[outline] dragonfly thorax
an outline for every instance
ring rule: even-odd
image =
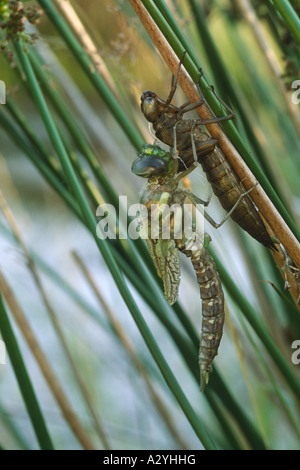
[[[133,163],[132,168],[133,173],[139,176],[146,178],[162,178],[161,182],[167,178],[171,178],[171,180],[178,170],[178,162],[171,153],[164,150],[160,147],[156,145],[145,144],[137,158]]]

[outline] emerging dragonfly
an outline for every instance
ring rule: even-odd
[[[263,223],[255,206],[244,187],[217,145],[217,141],[207,133],[201,130],[202,125],[218,122],[234,118],[234,114],[230,109],[214,92],[213,86],[211,89],[217,98],[231,114],[226,116],[207,120],[193,119],[183,119],[184,114],[201,106],[205,101],[199,86],[201,74],[197,83],[197,87],[201,100],[194,104],[186,103],[179,107],[171,105],[177,86],[178,76],[185,53],[180,61],[175,78],[172,76],[171,90],[166,101],[162,100],[153,91],[145,91],[141,97],[141,110],[148,121],[152,123],[155,134],[158,139],[177,151],[180,162],[179,171],[189,168],[196,159],[202,166],[212,187],[222,206],[231,216],[233,220],[237,223],[254,238],[264,245],[273,250],[277,250]]]
[[[202,330],[200,340],[199,362],[200,370],[200,388],[202,392],[209,380],[209,374],[212,370],[212,361],[217,354],[222,334],[224,321],[224,295],[219,275],[215,263],[207,249],[211,240],[209,235],[196,233],[189,237],[181,231],[179,236],[176,226],[176,214],[168,212],[170,231],[168,240],[163,237],[162,229],[163,221],[159,228],[156,239],[151,238],[151,230],[153,213],[161,213],[161,218],[164,219],[163,207],[167,204],[169,208],[176,204],[182,209],[180,213],[182,230],[185,219],[185,209],[187,202],[195,207],[201,201],[189,191],[178,189],[179,182],[193,170],[194,166],[178,173],[179,160],[171,153],[164,150],[157,145],[145,144],[131,168],[134,174],[148,179],[148,183],[138,201],[147,208],[147,215],[141,222],[141,227],[159,276],[163,279],[165,295],[171,305],[177,300],[180,278],[179,250],[191,259],[200,288],[200,294],[202,301]]]

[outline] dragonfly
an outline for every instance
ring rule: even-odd
[[[209,375],[212,371],[212,362],[217,354],[222,335],[225,315],[224,310],[224,294],[220,278],[214,261],[208,250],[211,239],[210,234],[204,233],[192,232],[188,234],[181,230],[186,220],[186,208],[192,206],[194,210],[202,201],[190,191],[179,187],[181,180],[194,170],[194,166],[179,172],[179,160],[171,151],[167,151],[157,145],[145,144],[132,166],[132,172],[138,176],[149,179],[139,198],[139,202],[145,210],[144,215],[140,221],[141,237],[145,239],[159,276],[163,282],[165,296],[170,306],[177,301],[180,281],[180,268],[179,251],[191,259],[200,289],[200,295],[202,302],[202,319],[199,354],[200,380],[200,390],[204,391],[209,379]],[[180,209],[179,214],[180,222],[178,225],[178,216],[175,211],[165,213],[165,207],[176,207]],[[169,237],[164,236],[163,228],[165,219],[169,224]],[[153,218],[160,221],[154,238],[153,236]],[[191,221],[192,228],[194,228],[196,218],[192,212]]]
[[[166,100],[161,99],[152,91],[144,91],[141,97],[141,111],[153,128],[157,139],[177,151],[179,162],[179,171],[189,168],[196,160],[200,163],[213,190],[223,207],[237,224],[259,242],[272,250],[277,251],[276,242],[269,234],[264,225],[257,209],[250,196],[232,168],[214,139],[206,132],[201,129],[203,125],[234,119],[234,113],[216,94],[212,85],[212,92],[229,113],[225,116],[212,118],[207,120],[195,119],[183,119],[184,114],[198,108],[205,103],[199,84],[202,74],[201,70],[196,86],[201,99],[197,103],[190,104],[189,102],[177,107],[171,103],[177,88],[179,74],[185,53],[180,60],[175,77],[172,75],[171,89]],[[217,228],[221,225],[211,222]]]

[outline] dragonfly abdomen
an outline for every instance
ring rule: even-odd
[[[209,373],[212,372],[212,362],[217,354],[222,335],[224,320],[225,320],[224,305],[224,295],[219,275],[215,264],[207,249],[203,246],[201,250],[193,251],[187,249],[185,244],[177,243],[178,248],[188,257],[190,257],[195,271],[200,289],[200,295],[202,302],[202,320],[199,355],[200,377],[200,389],[203,391],[208,381]]]
[[[213,191],[218,198],[223,208],[228,212],[232,209],[239,197],[246,192],[246,190],[224,157],[219,148],[215,148],[214,151],[201,158],[200,162],[209,182],[211,183]],[[264,245],[272,249],[276,249],[250,197],[251,196],[245,195],[232,213],[231,218],[254,238]]]

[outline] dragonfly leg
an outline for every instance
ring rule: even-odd
[[[227,115],[227,120],[234,119],[235,117],[234,111],[216,94],[215,89],[213,85],[210,86],[212,92],[220,103],[224,106],[224,107],[229,113],[228,117]]]
[[[173,74],[172,76],[171,83],[171,87],[169,95],[165,103],[168,105],[170,104],[172,100],[177,88],[178,78],[181,66],[183,62],[184,58],[186,54],[186,52],[185,50],[179,62],[175,78]]]
[[[190,104],[190,101],[188,101],[186,102],[179,107],[178,109],[181,110],[188,106],[190,106],[191,102]]]
[[[216,229],[222,226],[227,220],[231,215],[243,198],[247,195],[257,186],[258,182],[256,182],[256,184],[251,188],[240,195],[234,205],[226,215],[223,220],[219,223],[215,222],[211,216],[205,211],[204,212],[204,216],[209,223]],[[193,204],[203,204],[203,201],[199,198],[193,194],[189,192],[187,192],[187,194],[191,200]],[[210,201],[207,201],[207,202],[208,203],[203,205],[208,205]]]
[[[195,207],[199,205],[203,206],[207,206],[208,205],[210,201],[205,201],[201,200],[198,196],[196,196],[192,193],[188,191],[185,191],[185,195],[190,199],[192,203]],[[203,209],[202,208],[203,214],[203,215],[208,222],[215,228],[219,228],[220,224],[217,224],[214,220],[208,213],[208,212]],[[223,222],[224,224],[224,221],[222,221],[221,226]]]
[[[233,119],[235,118],[235,114],[234,113],[231,109],[216,93],[213,85],[211,85],[210,88],[212,92],[220,103],[221,103],[229,113],[227,116],[215,117],[205,120],[202,121],[202,124],[206,124],[220,122]],[[205,101],[205,99],[199,84],[201,79],[203,75],[203,70],[199,69],[200,74],[198,79],[196,83],[196,86],[199,94],[201,98],[201,101]]]
[[[214,151],[215,148],[217,144],[217,140],[210,138],[212,139],[208,139],[201,141],[199,141],[196,146],[194,135],[194,127],[196,127],[199,123],[199,121],[195,120],[194,120],[190,133],[192,149],[193,158],[194,162],[200,161],[202,156],[205,156]]]
[[[183,178],[185,178],[187,176],[199,165],[198,162],[194,162],[189,168],[181,172],[176,176],[175,181],[178,182]]]
[[[288,290],[292,287],[288,279],[287,272],[288,272],[292,275],[294,279],[298,289],[298,294],[297,303],[299,306],[300,302],[300,272],[298,268],[294,265],[292,260],[288,254],[287,253],[284,247],[281,244],[281,247],[285,260],[284,266],[281,268],[285,280],[284,289]]]
[[[203,99],[195,103],[192,103],[188,102],[181,106],[179,109],[180,110],[177,115],[180,117],[185,113],[196,109],[198,108],[205,103],[205,100]]]
[[[177,121],[173,128],[173,154],[174,158],[176,158],[178,157],[177,146],[177,135],[176,128],[179,121]]]
[[[178,117],[180,117],[185,113],[194,110],[198,108],[206,102],[203,94],[199,84],[201,79],[203,75],[203,71],[200,67],[199,72],[199,76],[196,85],[199,94],[202,99],[197,102],[191,104],[188,102],[179,107]],[[213,123],[220,122],[233,119],[235,118],[235,114],[231,109],[216,93],[213,85],[211,85],[210,88],[212,92],[220,103],[221,103],[229,113],[227,116],[215,117],[202,121],[203,124]],[[168,105],[170,102],[168,100]],[[175,90],[172,96],[173,97]]]
[[[197,159],[197,152],[194,139],[193,133],[193,129],[196,124],[196,120],[193,124],[191,132],[191,140],[193,153],[194,161],[191,166],[187,169],[183,171],[177,176],[176,181],[178,182],[183,178],[189,175],[193,170],[199,166],[199,163]],[[198,203],[207,206],[210,202],[212,198],[213,193],[212,189],[208,199],[206,200],[202,200],[198,197]],[[174,137],[174,141],[175,143],[176,134],[175,132]],[[174,129],[177,128],[175,124]]]
[[[196,124],[196,120],[193,124],[191,131],[191,139],[193,155],[194,161],[190,167],[179,174],[176,179],[178,181],[183,178],[187,176],[199,165],[194,137],[193,134],[193,130]],[[174,130],[174,153],[176,154],[177,152],[176,147],[177,143],[176,128],[178,122],[177,122],[174,127],[173,132]]]
[[[194,110],[198,108],[205,103],[205,99],[200,89],[200,92],[201,100],[195,103],[192,103],[188,102],[184,104],[179,107],[180,112],[179,110],[178,116],[182,117],[181,116],[185,113]],[[203,72],[201,68],[200,70],[200,74],[196,83],[196,85],[200,86],[199,85],[199,82],[202,76],[203,76]]]
[[[193,158],[195,163],[199,163],[198,161],[198,157],[209,154],[207,152],[212,152],[217,142],[215,139],[209,139],[198,143],[196,149],[195,140],[193,134],[193,130],[197,123],[195,119],[192,126],[191,135],[191,139]],[[176,130],[177,126],[181,121],[177,121],[173,128],[173,152],[174,158],[179,158],[186,168],[183,160],[179,157],[177,149],[177,135]]]
[[[153,125],[150,121],[148,124],[148,128],[149,132],[154,139],[154,144],[153,142],[154,146],[158,140],[156,137],[153,127]]]
[[[198,156],[197,154],[195,142],[194,135],[193,133],[196,121],[194,121],[191,131],[191,139],[192,147],[194,162],[198,162]]]
[[[198,164],[198,156],[196,148],[195,141],[194,137],[193,130],[196,124],[196,120],[193,124],[191,131],[191,139],[193,154],[194,162],[197,162]],[[210,187],[211,189],[209,197],[205,203],[205,206],[207,206],[210,202],[212,198],[213,192],[212,187]]]
[[[203,200],[189,191],[185,190],[187,191],[184,191],[185,197],[188,197],[191,201],[194,206],[199,205],[208,206],[211,200],[211,196],[208,200]],[[210,217],[208,213],[205,212],[204,215],[211,224],[211,225],[215,226],[216,224],[216,222]]]

